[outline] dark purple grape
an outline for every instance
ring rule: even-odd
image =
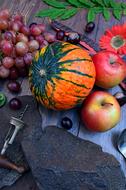
[[[31,26],[37,25],[37,23],[33,22],[29,25],[29,28],[33,27]]]
[[[20,92],[21,88],[20,83],[16,81],[10,81],[7,85],[8,89],[12,92],[16,92],[16,93]]]
[[[67,42],[74,44],[75,44],[79,43],[80,39],[80,35],[78,33],[73,32],[69,33],[69,35],[67,37]]]
[[[15,67],[11,67],[13,68],[10,68],[10,73],[9,78],[13,80],[14,78],[14,80],[18,78],[19,75],[17,69]]]
[[[30,34],[30,30],[28,26],[24,25],[23,25],[20,30],[20,32],[27,36]]]
[[[114,96],[117,100],[121,107],[122,106],[125,104],[126,104],[126,96],[124,92],[117,92]]]
[[[71,120],[72,119],[67,118],[69,117],[64,117],[61,121],[61,126],[66,129],[68,130],[72,128],[73,124]]]
[[[32,53],[28,53],[24,55],[24,61],[27,66],[30,66],[32,62],[33,58],[33,57]]]
[[[95,23],[94,22],[91,22],[87,23],[87,24],[85,28],[85,32],[90,33],[94,30],[95,26]]]
[[[9,107],[14,110],[19,110],[22,106],[22,102],[17,98],[12,98],[9,102]]]
[[[44,37],[41,35],[37,36],[36,35],[35,40],[37,40],[38,41],[40,45],[44,42]]]
[[[56,36],[57,40],[63,40],[65,36],[65,32],[61,30],[59,31],[57,31]]]
[[[20,68],[18,72],[19,72],[19,76],[21,77],[25,77],[28,76],[28,71],[26,67],[22,68]]]
[[[7,31],[4,33],[4,39],[9,41],[13,41],[13,36],[11,32]]]
[[[15,61],[15,65],[17,69],[19,69],[25,67],[25,63],[23,57],[16,57]]]

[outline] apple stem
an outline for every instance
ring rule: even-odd
[[[110,105],[113,106],[113,104],[111,103],[102,103],[102,106]]]

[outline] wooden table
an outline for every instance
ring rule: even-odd
[[[120,133],[125,127],[126,109],[126,105],[122,107],[122,111],[121,120],[119,124],[116,127],[109,131],[104,133],[94,133],[87,131],[81,122],[76,109],[65,111],[60,112],[52,111],[48,110],[41,106],[40,105],[39,110],[42,116],[42,126],[44,127],[47,125],[51,124],[58,125],[60,126],[60,122],[62,117],[67,115],[68,116],[72,119],[74,125],[70,132],[79,137],[83,139],[87,139],[98,144],[102,146],[103,150],[104,151],[114,155],[118,160],[120,163],[122,168],[126,175],[126,164],[125,160],[119,152],[117,151],[116,146],[116,142],[117,138]],[[41,0],[0,0],[0,6],[3,8],[8,8],[10,9],[12,13],[20,11],[25,16],[28,23],[33,22],[33,21],[41,23],[42,22],[47,23],[47,19],[43,19],[37,18],[34,17],[34,13],[39,10],[46,7],[42,2]],[[121,21],[119,21],[115,20],[112,15],[111,18],[109,22],[105,22],[103,18],[101,14],[96,17],[95,24],[95,30],[90,34],[87,35],[98,43],[99,38],[104,32],[107,28],[111,28],[112,25],[124,23],[126,17],[122,17]],[[64,24],[81,33],[84,33],[84,28],[86,24],[86,14],[85,10],[68,20],[63,22]],[[26,190],[30,189],[34,190],[37,189],[34,184],[30,182],[33,180],[30,174],[27,174],[28,182],[24,182],[24,178],[17,183],[16,189],[22,189]],[[20,94],[18,95],[30,95],[31,93],[29,89],[28,80],[26,79],[21,79],[22,86],[22,90]],[[6,86],[6,82],[0,81],[0,90],[4,92],[9,100],[10,99],[14,96],[8,91]],[[116,87],[112,89],[110,91],[111,94],[122,90],[118,87]],[[11,187],[14,190],[15,186]],[[7,189],[12,189],[10,188],[4,188]],[[27,184],[26,186],[23,184]]]

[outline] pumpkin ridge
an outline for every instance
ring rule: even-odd
[[[58,62],[58,64],[62,64],[60,65],[67,63],[71,63],[75,62],[79,61],[77,62],[86,61],[92,62],[92,60],[88,59],[82,59],[76,58],[78,59],[70,60],[69,60]]]
[[[74,48],[70,49],[62,53],[60,51],[54,58],[53,56],[47,64],[47,67],[49,64],[49,67],[51,63],[56,64],[59,60],[65,56],[70,52],[73,50],[76,50],[78,48]]]
[[[65,68],[61,68],[60,71],[71,72],[75,73],[79,75],[84,76],[91,78],[92,78],[94,77],[85,73],[83,73],[79,71],[72,69],[70,70]]]
[[[80,85],[82,84],[78,84],[72,81],[68,80],[56,75],[57,76],[53,76],[53,78],[58,78],[56,79],[64,80],[71,83],[75,85],[83,88],[89,89],[91,88],[86,87],[84,84]]]

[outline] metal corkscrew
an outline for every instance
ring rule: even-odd
[[[4,144],[2,149],[1,151],[1,155],[4,155],[8,147],[13,144],[14,140],[17,135],[20,129],[21,130],[24,126],[25,124],[22,120],[23,117],[28,108],[28,103],[25,107],[24,111],[20,113],[19,117],[11,117],[10,122],[9,122],[11,125],[11,127],[10,127],[8,132],[4,140]]]

